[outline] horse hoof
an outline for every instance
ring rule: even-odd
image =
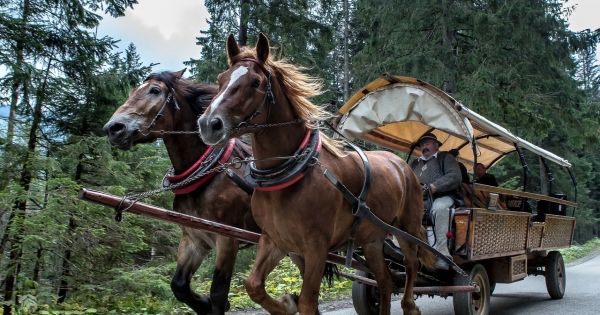
[[[297,303],[298,299],[298,295],[292,294],[294,295],[286,294],[276,299],[278,301],[282,303],[283,303],[286,309],[286,315],[292,315],[297,313],[298,311]]]

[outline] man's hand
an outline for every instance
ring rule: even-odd
[[[426,184],[422,184],[421,186],[422,190],[422,194],[423,198],[427,198],[428,196],[428,191],[430,188],[430,186]]]
[[[435,185],[434,187],[433,183],[429,184],[430,187],[429,188],[432,194],[434,194],[436,190]]]

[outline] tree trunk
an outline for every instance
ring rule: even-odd
[[[349,100],[349,59],[348,49],[349,31],[349,11],[348,0],[344,0],[344,101]]]
[[[250,0],[241,0],[240,17],[239,31],[238,42],[240,46],[246,46],[247,44],[247,36],[249,19],[250,11]]]
[[[43,83],[36,94],[36,103],[33,114],[33,119],[29,134],[28,149],[24,159],[19,183],[23,190],[22,198],[15,202],[14,211],[14,218],[9,228],[16,231],[14,238],[11,241],[11,247],[7,269],[4,301],[12,301],[13,299],[15,280],[21,268],[21,260],[23,252],[22,243],[22,239],[24,232],[24,222],[26,219],[26,210],[29,192],[32,179],[33,167],[31,162],[36,153],[37,138],[37,131],[40,125],[42,117],[42,105],[44,100],[45,90],[47,79],[50,73],[49,71],[52,64],[52,59],[49,59]],[[11,315],[11,305],[4,305],[4,315]]]
[[[443,46],[447,49],[446,56],[448,56],[444,58],[444,64],[446,69],[447,75],[444,79],[443,89],[445,93],[451,94],[455,92],[455,77],[454,73],[455,71],[454,67],[456,55],[457,51],[455,45],[455,32],[448,24],[451,14],[451,7],[454,1],[455,0],[442,0],[443,7],[442,28],[442,42]]]
[[[57,292],[58,298],[57,303],[61,304],[65,301],[68,292],[69,278],[71,277],[70,266],[71,251],[70,246],[68,246],[63,257],[62,262],[62,274],[59,287],[58,294]],[[67,243],[71,243],[72,236],[76,228],[76,224],[74,219],[74,215],[72,213],[69,215],[68,236]]]
[[[40,280],[41,261],[42,257],[43,249],[40,243],[36,255],[36,262],[33,271],[33,281],[34,281],[39,284]]]
[[[21,21],[19,25],[19,33],[20,35],[16,42],[15,49],[16,58],[13,76],[13,83],[11,87],[11,99],[7,130],[7,136],[5,149],[3,154],[2,169],[0,176],[0,190],[3,190],[9,184],[9,179],[6,174],[10,168],[10,163],[6,154],[11,151],[10,148],[12,146],[14,134],[14,127],[16,120],[16,111],[19,97],[18,96],[18,92],[24,81],[24,74],[22,71],[24,59],[24,49],[28,24],[28,19],[30,12],[30,4],[29,0],[24,0]]]
[[[57,295],[58,295],[58,304],[63,303],[66,299],[68,291],[69,285],[69,280],[71,276],[71,269],[70,271],[71,264],[70,260],[72,252],[71,249],[72,246],[67,246],[64,253],[62,261],[62,273],[59,287]],[[72,239],[77,226],[75,221],[75,217],[73,213],[69,213],[69,223],[67,233],[67,237],[66,242],[72,245]],[[80,183],[83,172],[83,161],[84,155],[80,154],[79,158],[79,162],[76,169],[75,180],[78,183]]]

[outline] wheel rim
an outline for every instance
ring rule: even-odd
[[[373,313],[379,313],[380,303],[379,299],[380,297],[377,287],[369,286],[368,293],[368,299],[367,299],[369,307],[375,312]]]
[[[487,307],[485,296],[488,294],[486,286],[484,285],[485,281],[481,274],[476,274],[472,282],[476,283],[479,287],[481,292],[477,293],[471,293],[471,308],[473,314],[485,314]]]
[[[561,255],[557,261],[557,277],[558,285],[560,292],[564,292],[565,290],[565,280],[564,265],[563,260]]]

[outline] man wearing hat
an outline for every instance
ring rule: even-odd
[[[427,132],[417,141],[422,153],[421,157],[411,163],[411,167],[421,182],[424,186],[424,198],[431,194],[433,198],[433,203],[431,204],[430,217],[434,225],[435,243],[433,247],[449,258],[452,258],[449,252],[447,244],[447,233],[449,232],[450,208],[454,206],[459,206],[463,205],[461,185],[462,177],[460,168],[455,158],[446,152],[440,153],[439,148],[442,144],[433,133]],[[448,269],[449,265],[444,261],[439,258],[435,266],[439,269]],[[429,208],[427,202],[425,208]]]

